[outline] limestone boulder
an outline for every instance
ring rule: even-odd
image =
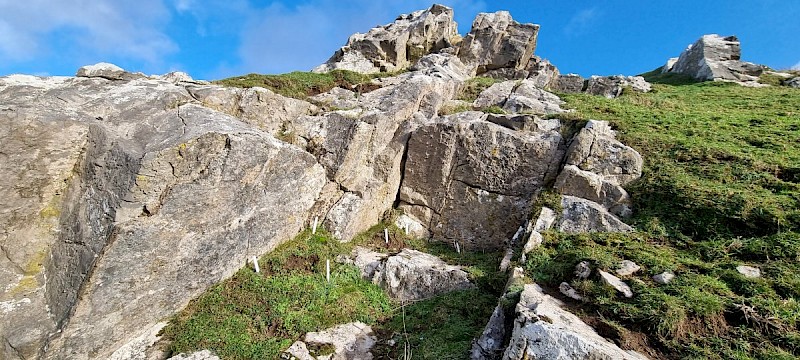
[[[565,75],[560,75],[551,83],[550,88],[553,91],[560,93],[580,93],[584,91],[587,87],[587,82],[584,78],[579,75],[575,74],[567,74]]]
[[[547,60],[534,55],[529,62],[526,69],[528,73],[527,78],[532,82],[535,87],[542,89],[550,89],[557,81],[560,75],[560,73],[556,66],[551,63]]]
[[[449,243],[458,242],[462,249],[501,248],[504,241],[512,237],[529,212],[532,196],[554,178],[563,155],[564,143],[558,127],[533,132],[515,131],[486,121],[486,114],[475,112],[465,112],[444,117],[437,121],[420,127],[410,135],[403,179],[400,189],[400,208],[421,221],[432,234],[432,238]]]
[[[537,284],[526,284],[520,296],[520,300],[515,309],[515,319],[510,341],[502,358],[515,360],[528,359],[612,359],[635,360],[647,359],[642,355],[636,352],[622,350],[616,345],[597,334],[594,330],[575,315],[563,309],[563,304],[558,300],[546,295]]]
[[[207,350],[203,350],[187,354],[179,354],[175,356],[169,358],[169,360],[220,360],[220,358],[212,353],[211,351]]]
[[[470,78],[470,69],[456,56],[452,54],[442,53],[424,55],[409,69],[425,75],[460,81],[465,81]]]
[[[576,197],[563,195],[561,200],[562,212],[554,228],[562,232],[569,233],[602,232],[630,232],[634,229],[623,222],[597,203],[584,199]]]
[[[145,77],[145,75],[140,73],[132,73],[128,72],[116,65],[109,63],[102,62],[92,65],[83,66],[79,69],[76,74],[77,77],[92,78],[100,78],[108,80],[131,80]]]
[[[683,52],[671,68],[670,72],[687,75],[697,80],[706,81],[710,80],[719,81],[731,81],[741,83],[757,82],[758,78],[765,70],[763,66],[741,61],[741,44],[736,36],[728,36],[724,37],[716,34],[711,34],[703,36]]]
[[[437,4],[426,10],[422,10],[399,16],[393,23],[373,28],[364,34],[356,33],[349,38],[346,45],[340,49],[325,63],[315,68],[313,72],[326,72],[338,69],[354,71],[362,73],[390,72],[406,69],[425,55],[449,47],[460,38],[457,29],[457,25],[453,20],[453,9]]]
[[[615,76],[607,76],[603,77],[599,76],[591,76],[587,82],[585,92],[589,94],[601,96],[608,98],[615,98],[621,95],[626,87],[628,87],[634,91],[643,92],[648,92],[651,90],[651,86],[642,76],[630,76],[626,77],[621,75]]]
[[[355,322],[336,326],[319,332],[310,332],[305,335],[303,341],[297,341],[284,353],[300,360],[370,360],[374,358],[371,352],[372,347],[376,344],[377,340],[370,326],[360,322]],[[309,348],[325,346],[333,346],[334,350],[332,354],[314,354]]]
[[[463,62],[474,69],[474,74],[479,75],[491,70],[507,68],[518,70],[524,70],[527,66],[536,47],[539,25],[529,24],[521,24],[513,20],[510,14],[506,10],[493,13],[479,13],[473,22],[471,30],[464,38],[459,48],[459,56]]]
[[[633,293],[630,287],[624,282],[617,277],[609,273],[602,270],[598,270],[600,277],[602,282],[612,287],[624,296],[624,297],[629,298],[633,297]]]
[[[630,197],[625,189],[613,182],[605,180],[601,175],[588,171],[584,171],[574,165],[566,165],[556,180],[554,185],[554,189],[562,194],[583,198],[598,203],[615,215],[626,217],[632,214]]]
[[[512,80],[496,83],[491,86],[482,92],[474,102],[473,106],[477,108],[484,108],[494,106],[500,107],[507,112],[514,114],[520,113],[541,114],[550,114],[563,112],[560,106],[563,102],[555,95],[539,88],[533,80],[527,80],[517,81]]]
[[[616,140],[616,134],[605,121],[590,120],[585,126],[574,138],[567,152],[565,165],[574,165],[580,169],[601,175],[605,181],[624,186],[640,177],[644,160],[637,151]]]

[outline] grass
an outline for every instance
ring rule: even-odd
[[[345,70],[334,70],[327,73],[297,72],[275,75],[250,74],[242,76],[238,76],[215,81],[214,83],[225,86],[246,88],[255,87],[264,87],[284,96],[302,99],[331,90],[335,87],[341,87],[363,93],[373,90],[379,86],[372,85],[371,81],[376,78],[396,75],[396,73],[363,74]]]
[[[479,77],[481,76],[468,79],[462,86],[457,97],[460,100],[471,102],[475,101],[481,93],[492,85],[501,81],[497,79],[488,77]]]
[[[657,80],[652,94],[628,93],[615,100],[581,94],[562,95],[569,107],[576,109],[573,118],[608,120],[618,131],[618,138],[642,153],[645,163],[642,179],[627,187],[634,200],[635,215],[630,221],[640,231],[629,234],[574,234],[546,233],[543,247],[529,254],[525,269],[538,282],[554,288],[566,280],[585,297],[581,308],[587,317],[599,317],[644,336],[667,359],[794,359],[800,355],[800,174],[800,91],[783,87],[753,89],[724,83],[693,83],[684,78],[651,74],[650,81]],[[643,270],[625,279],[637,295],[627,300],[601,284],[596,274],[586,280],[575,280],[572,274],[575,264],[586,259],[595,268],[613,271],[623,259],[634,260]],[[760,279],[746,279],[734,269],[739,265],[757,266],[763,272]],[[670,270],[678,276],[668,285],[656,284],[651,276]]]
[[[258,274],[245,267],[231,278],[211,288],[170,321],[163,333],[169,342],[168,351],[174,354],[209,349],[224,359],[278,358],[281,352],[307,332],[322,330],[329,327],[358,320],[371,325],[379,337],[379,345],[372,351],[377,358],[397,357],[406,340],[417,359],[457,359],[465,357],[473,339],[481,333],[501,291],[505,276],[497,271],[500,255],[488,253],[457,253],[446,246],[408,237],[394,226],[383,223],[376,225],[349,243],[341,243],[323,230],[314,235],[307,230],[258,261],[263,272]],[[392,254],[404,248],[412,248],[438,255],[450,263],[463,265],[478,286],[473,289],[449,293],[426,300],[403,304],[391,301],[381,289],[360,277],[360,271],[354,267],[333,262],[337,255],[349,254],[356,244]],[[331,284],[325,281],[325,259],[331,259]],[[389,229],[390,244],[384,242],[383,231]],[[395,346],[387,345],[389,338],[397,341]]]

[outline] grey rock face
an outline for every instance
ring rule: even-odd
[[[698,41],[688,47],[680,56],[671,68],[670,72],[688,75],[698,80],[717,80],[739,82],[739,83],[756,82],[764,70],[763,66],[741,61],[741,48],[739,40],[734,36],[723,37],[715,34],[702,36]]]
[[[583,298],[577,292],[570,284],[566,282],[562,282],[559,286],[559,291],[564,295],[574,300],[581,301]]]
[[[100,78],[110,80],[132,80],[145,77],[144,74],[138,73],[130,73],[119,67],[113,64],[101,62],[93,65],[84,66],[79,69],[76,74],[77,77],[93,78]]]
[[[532,24],[521,24],[513,20],[510,14],[506,11],[501,11],[494,13],[479,13],[473,22],[471,30],[465,37],[459,48],[459,56],[464,63],[475,69],[474,74],[482,74],[491,70],[506,68],[520,70],[525,69],[535,49],[539,26]]]
[[[628,232],[633,231],[633,228],[621,221],[613,215],[607,212],[603,207],[596,203],[585,199],[564,195],[562,198],[562,204],[563,211],[555,227],[560,231],[568,233],[599,232]]]
[[[796,77],[795,77],[789,80],[784,81],[784,85],[787,86],[795,88],[800,88],[800,76]]]
[[[411,67],[410,70],[419,72],[426,75],[448,79],[463,81],[467,80],[470,76],[471,70],[455,55],[443,53],[429,54],[424,56]]]
[[[465,112],[445,117],[434,123],[420,127],[411,135],[403,180],[400,190],[401,208],[421,221],[432,233],[433,238],[451,243],[456,240],[463,249],[488,248],[500,248],[504,240],[510,238],[524,221],[524,215],[528,212],[532,195],[554,177],[563,153],[563,141],[557,129],[533,132],[518,132],[485,121],[485,113]],[[504,214],[500,219],[493,214]]]
[[[619,276],[629,276],[636,272],[638,272],[641,268],[639,265],[632,261],[628,260],[623,260],[620,265],[615,271]]]
[[[528,72],[528,79],[532,82],[534,86],[543,89],[550,89],[557,81],[560,75],[559,70],[547,60],[534,55],[529,62],[526,69]]]
[[[591,172],[582,170],[574,165],[566,165],[556,180],[554,185],[554,189],[565,195],[575,196],[596,202],[612,213],[619,216],[629,216],[631,213],[630,207],[631,203],[630,197],[626,191],[620,186],[613,182],[605,180],[601,175]]]
[[[304,341],[297,341],[288,349],[284,352],[300,360],[315,360],[319,359],[336,360],[370,360],[374,358],[371,352],[372,347],[376,344],[377,340],[370,326],[360,322],[355,322],[346,324],[339,325],[323,331],[307,333],[304,337]],[[316,357],[312,356],[308,348],[309,345],[333,345],[335,349],[333,354]]]
[[[591,273],[591,267],[589,262],[587,261],[582,261],[576,265],[574,273],[575,277],[579,279],[585,279],[589,277]]]
[[[563,309],[561,302],[543,293],[539,285],[529,284],[524,286],[519,302],[516,307],[516,318],[510,342],[502,358],[515,360],[528,359],[556,359],[560,360],[577,359],[617,359],[631,360],[647,359],[643,355],[633,352],[623,350],[597,334],[594,330],[574,315]]]
[[[566,164],[576,166],[582,170],[593,172],[602,176],[604,180],[621,185],[625,185],[640,177],[643,164],[643,160],[640,154],[633,149],[621,143],[615,139],[615,133],[610,127],[607,122],[590,120],[582,130],[574,138],[567,153]]]
[[[474,102],[473,106],[477,108],[484,108],[492,106],[502,107],[506,111],[510,113],[550,114],[564,112],[559,106],[564,103],[555,95],[537,87],[534,81],[528,79],[520,81],[511,80],[494,84],[482,92]]]
[[[2,358],[32,358],[50,341],[43,358],[109,358],[116,349],[145,334],[162,319],[167,318],[210,285],[233,274],[250,256],[261,255],[299,231],[307,221],[308,213],[325,181],[325,171],[310,154],[277,140],[262,131],[235,118],[201,106],[184,87],[163,79],[109,80],[105,78],[40,78],[15,76],[0,79],[0,101],[6,110],[0,112],[6,149],[14,157],[3,156],[2,162],[28,163],[25,173],[15,173],[22,167],[0,166],[29,187],[0,184],[0,191],[9,202],[2,209],[19,209],[0,214],[5,231],[0,239],[5,250],[14,242],[14,250],[7,252],[0,274],[9,286],[0,295],[4,313],[0,322],[0,334],[13,351]]]
[[[551,85],[551,89],[556,92],[563,93],[581,93],[586,89],[587,83],[585,79],[579,75],[575,74],[559,75],[558,78],[554,80],[553,84]]]
[[[603,77],[597,76],[593,76],[588,80],[585,92],[594,95],[603,96],[607,98],[614,98],[618,97],[622,94],[625,87],[630,87],[632,90],[640,92],[649,92],[651,89],[651,85],[640,76],[635,77],[631,76],[626,77],[619,75],[617,76],[607,76]]]
[[[434,5],[430,8],[398,17],[394,23],[374,28],[365,34],[356,33],[350,37],[346,45],[340,49],[324,64],[314,69],[314,72],[325,72],[338,69],[348,70],[364,73],[389,72],[405,69],[427,54],[449,47],[459,38],[456,24],[453,20],[453,9],[440,5]]]

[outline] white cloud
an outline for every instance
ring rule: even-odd
[[[800,62],[799,62],[790,68],[793,70],[800,70]]]
[[[61,51],[70,51],[85,57],[100,56],[115,56],[155,63],[164,55],[178,50],[176,44],[160,29],[164,28],[170,19],[169,11],[160,0],[97,0],[90,2],[78,0],[27,0],[23,1],[0,1],[0,14],[4,15],[0,23],[0,61],[11,62],[20,62]]]
[[[567,24],[564,29],[564,33],[570,36],[579,35],[587,31],[595,20],[602,14],[596,8],[588,8],[580,11],[574,15]]]
[[[337,0],[318,0],[306,4],[290,7],[274,1],[269,7],[253,10],[253,14],[243,29],[239,54],[241,61],[238,71],[245,72],[264,72],[271,73],[298,70],[308,70],[328,59],[338,47],[344,45],[350,35],[356,32],[365,32],[375,26],[391,22],[400,14],[431,7],[430,0],[388,0],[384,1],[366,0],[341,1]],[[455,8],[456,16],[467,14],[470,18],[486,7],[482,1],[461,0],[441,1],[447,5]]]

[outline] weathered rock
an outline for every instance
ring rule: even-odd
[[[679,58],[675,57],[673,58],[669,58],[665,64],[661,69],[661,74],[666,73],[671,71],[676,63],[677,63],[678,59]]]
[[[166,358],[168,354],[161,350],[159,346],[154,345],[163,338],[159,335],[161,331],[168,324],[165,322],[160,322],[146,330],[136,338],[130,341],[113,352],[107,360],[161,360]],[[173,357],[169,359],[179,359],[179,357]]]
[[[563,211],[555,227],[557,230],[568,233],[599,232],[629,232],[634,229],[608,212],[600,205],[591,201],[571,196],[563,195],[561,204]]]
[[[399,216],[395,222],[396,226],[401,229],[407,234],[421,239],[426,239],[430,236],[430,232],[426,228],[424,224],[419,220],[410,215],[403,214]]]
[[[425,55],[451,46],[459,37],[457,30],[457,25],[453,20],[453,9],[440,5],[434,5],[430,8],[399,16],[392,24],[377,27],[370,30],[365,34],[356,33],[349,38],[347,44],[336,52],[326,63],[315,68],[313,72],[325,72],[338,69],[349,70],[363,73],[392,72],[407,68]]]
[[[759,278],[761,277],[761,273],[760,269],[755,267],[743,265],[740,265],[736,267],[737,272],[738,272],[747,278]]]
[[[560,106],[564,102],[555,95],[537,87],[534,81],[525,79],[521,81],[512,92],[502,106],[505,111],[512,113],[518,113],[551,114],[563,112]]]
[[[577,292],[570,284],[566,282],[562,282],[559,286],[559,291],[564,295],[574,300],[581,301],[583,298]]]
[[[534,55],[529,62],[526,69],[528,72],[528,80],[532,82],[535,87],[543,89],[550,89],[558,81],[560,74],[559,70],[547,60]]]
[[[603,96],[607,98],[614,98],[618,97],[622,94],[625,87],[630,87],[632,90],[640,92],[649,92],[651,89],[651,85],[643,78],[639,76],[634,77],[630,76],[627,77],[619,75],[620,76],[604,76],[606,77],[594,76],[590,77],[586,86],[585,92],[589,94]]]
[[[632,213],[630,208],[631,204],[630,196],[622,187],[613,182],[604,180],[603,176],[589,171],[584,171],[574,165],[566,165],[557,178],[554,185],[554,189],[565,195],[580,197],[597,203],[601,205],[610,212],[616,215],[625,217]]]
[[[361,247],[356,247],[351,254],[353,260],[353,264],[361,270],[362,277],[368,279],[372,279],[376,273],[383,264],[383,262],[388,256],[388,255],[380,253]]]
[[[524,284],[524,269],[517,267],[512,270],[506,285],[505,289],[480,337],[473,342],[470,354],[470,359],[475,360],[499,359],[503,352],[507,336],[506,326],[511,319],[506,319],[506,304],[515,300]]]
[[[800,76],[790,79],[783,82],[784,85],[787,86],[795,88],[800,88]]]
[[[587,279],[591,274],[591,267],[589,262],[587,261],[582,261],[576,265],[574,273],[575,277],[579,279]]]
[[[358,103],[356,93],[350,90],[339,87],[335,87],[327,92],[310,97],[309,100],[318,105],[337,109],[351,109],[357,107]]]
[[[579,75],[575,74],[569,74],[565,75],[559,75],[553,82],[550,86],[550,90],[561,93],[580,93],[584,91],[587,86],[587,82],[584,78]]]
[[[93,78],[102,78],[108,80],[132,80],[146,77],[145,75],[140,73],[131,73],[113,64],[101,62],[93,65],[84,66],[79,69],[76,74],[77,77]]]
[[[429,254],[409,249],[405,249],[396,255],[390,256],[378,266],[372,278],[373,282],[381,286],[393,298],[400,301],[409,301],[425,299],[451,291],[466,289],[472,287],[468,274],[459,267],[449,265],[439,258]]]
[[[516,319],[510,341],[502,359],[520,360],[525,359],[556,359],[560,360],[577,359],[607,359],[638,360],[647,358],[642,355],[631,351],[625,351],[597,334],[594,330],[574,315],[563,309],[561,302],[543,293],[540,287],[534,284],[525,285],[516,308]]]
[[[674,273],[668,271],[660,274],[658,274],[652,277],[655,282],[661,284],[667,284],[672,281],[675,277]]]
[[[175,356],[169,358],[169,360],[219,360],[221,359],[208,350],[203,350],[201,351],[194,352],[190,354],[179,354]]]
[[[541,233],[552,228],[559,216],[551,209],[547,207],[542,207],[539,215],[534,223],[533,227],[530,231],[530,235],[523,248],[522,255],[523,260],[527,257],[525,255],[542,244],[543,240]]]
[[[412,134],[409,143],[404,177],[400,190],[401,208],[421,221],[432,233],[433,238],[449,242],[458,241],[463,249],[488,248],[502,248],[505,240],[511,238],[520,224],[524,223],[533,194],[554,178],[563,150],[562,138],[557,130],[530,132],[518,132],[485,121],[485,113],[465,112],[445,117],[436,122],[421,127]],[[494,214],[504,214],[501,218]]]
[[[606,284],[612,287],[616,290],[622,294],[627,298],[633,297],[633,293],[629,286],[621,280],[615,276],[602,270],[598,270],[602,281]]]
[[[4,203],[0,217],[4,230],[1,240],[5,254],[0,274],[7,286],[0,295],[4,313],[0,320],[0,333],[7,345],[1,349],[3,358],[30,358],[42,353],[44,358],[109,358],[120,347],[147,334],[159,321],[173,314],[213,283],[233,274],[250,257],[265,253],[300,230],[325,180],[325,172],[312,156],[230,116],[199,106],[184,87],[162,79],[109,81],[95,78],[46,78],[10,77],[0,79],[0,100],[5,110],[0,112],[5,150],[2,159],[26,166],[1,166],[10,181],[28,186],[0,183]]]
[[[304,337],[304,341],[297,341],[288,349],[284,352],[300,360],[315,360],[319,359],[336,360],[370,360],[374,358],[371,352],[372,347],[376,344],[377,340],[370,326],[360,322],[354,322],[341,325],[319,332],[313,332],[307,333]],[[333,354],[325,354],[318,356],[313,356],[307,347],[312,346],[318,346],[320,345],[332,345],[335,349]]]
[[[429,54],[424,56],[414,65],[409,69],[426,75],[436,77],[461,81],[467,80],[470,76],[471,71],[457,56],[450,54],[443,54],[439,53],[435,54]]]
[[[734,36],[723,37],[715,34],[702,36],[698,41],[688,47],[680,56],[673,66],[670,72],[688,75],[695,79],[703,81],[709,80],[722,81],[731,81],[741,83],[756,82],[765,69],[763,66],[741,61],[741,49],[739,40]]]
[[[605,121],[590,120],[586,125],[574,138],[568,150],[565,163],[569,165],[574,165],[583,170],[599,174],[607,181],[623,186],[640,177],[643,164],[643,159],[637,151],[621,143],[615,139],[615,133]]]
[[[474,20],[470,31],[463,40],[460,46],[458,55],[464,63],[475,69],[473,74],[481,74],[491,70],[505,68],[521,70],[525,69],[535,49],[539,26],[532,24],[521,24],[513,20],[510,14],[506,10],[493,13],[480,13]]]
[[[640,270],[641,268],[639,265],[632,261],[628,260],[623,260],[620,264],[619,268],[614,271],[620,276],[629,276]]]
[[[494,84],[480,93],[479,95],[473,103],[473,106],[479,108],[484,108],[492,106],[497,106],[502,107],[517,85],[517,81],[502,81]]]

